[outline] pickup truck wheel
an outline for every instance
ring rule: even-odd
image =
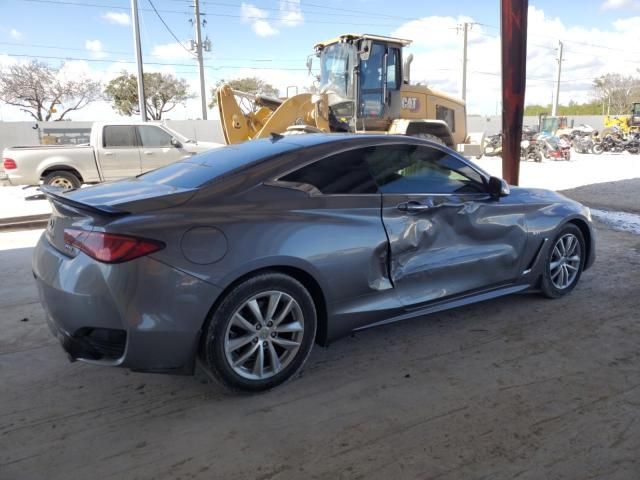
[[[44,177],[43,183],[50,186],[61,187],[65,190],[70,190],[80,188],[81,184],[80,180],[74,173],[66,171],[55,171],[51,173]]]

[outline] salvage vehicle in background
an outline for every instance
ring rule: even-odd
[[[134,176],[220,146],[220,144],[209,142],[197,142],[189,139],[161,124],[143,123],[95,123],[91,129],[90,144],[73,146],[60,145],[41,146],[20,146],[7,148],[3,152],[3,167],[10,183],[14,185],[37,185],[41,182],[48,185],[60,187],[66,190],[80,187],[84,183],[95,183]]]
[[[472,144],[471,139],[476,136],[467,133],[466,107],[464,101],[421,84],[411,84],[410,69],[413,55],[403,58],[403,49],[410,44],[411,40],[367,34],[345,34],[315,45],[315,54],[319,59],[318,93],[302,93],[283,100],[233,90],[228,84],[219,87],[216,94],[222,128],[227,145],[268,137],[273,133],[300,132],[342,132],[399,134],[429,139],[460,150],[467,156],[482,155],[480,142]],[[313,57],[309,57],[308,68],[311,73]]]
[[[569,294],[595,259],[595,242],[589,209],[552,191],[511,187],[443,145],[409,136],[328,134],[277,136],[224,147],[133,178],[63,193],[44,186],[54,212],[33,253],[33,271],[50,327],[72,359],[142,371],[193,373],[196,359],[218,380],[233,390],[259,391],[275,387],[293,376],[302,367],[315,342],[324,345],[351,332],[519,292],[538,291],[551,299]]]
[[[626,138],[629,134],[640,133],[640,102],[632,103],[630,115],[606,116],[604,122],[604,127],[602,134],[603,137],[611,133],[615,133],[617,128]]]

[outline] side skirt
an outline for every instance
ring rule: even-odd
[[[436,304],[429,305],[419,309],[408,312],[380,321],[357,328],[353,331],[358,331],[392,323],[442,311],[488,300],[512,294],[521,292],[530,288],[530,284],[520,284],[496,289],[465,296]]]

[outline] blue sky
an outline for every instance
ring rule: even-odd
[[[469,111],[477,113],[493,113],[498,97],[499,52],[498,47],[499,1],[484,2],[470,1],[444,2],[440,1],[326,0],[305,1],[229,0],[202,0],[201,9],[207,22],[202,32],[212,41],[213,51],[206,54],[207,82],[255,74],[283,89],[288,85],[303,86],[309,82],[305,69],[305,60],[315,42],[348,31],[365,32],[409,37],[415,41],[412,51],[416,54],[417,79],[453,93],[459,88],[461,39],[454,26],[463,21],[477,22],[470,37],[470,86]],[[92,0],[81,5],[79,0],[1,0],[0,5],[0,59],[3,65],[35,57],[58,66],[65,58],[72,72],[106,81],[123,68],[133,70],[133,55],[132,32],[128,19],[130,4],[128,0]],[[530,3],[529,72],[531,78],[529,101],[550,100],[552,79],[555,71],[554,49],[559,38],[577,41],[566,45],[568,79],[565,98],[586,99],[592,77],[608,70],[630,70],[623,51],[640,40],[634,32],[640,30],[640,10],[638,2],[631,0],[588,0],[578,2],[539,1]],[[154,13],[148,0],[139,0],[144,58],[148,69],[170,72],[187,79],[197,92],[195,60],[176,41]],[[151,0],[175,35],[184,42],[194,37],[192,24],[192,3],[187,0]],[[174,115],[192,117],[197,116],[197,109],[191,104]],[[111,114],[107,104],[92,113],[104,117]],[[19,114],[3,108],[3,119],[12,119]],[[601,59],[614,56],[617,63]],[[612,45],[619,50],[603,48]]]

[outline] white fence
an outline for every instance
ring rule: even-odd
[[[468,132],[483,132],[487,135],[491,135],[502,131],[502,120],[501,116],[477,116],[471,115],[467,117],[467,128]],[[600,131],[604,128],[604,116],[568,116],[569,124],[573,121],[576,127],[581,124],[587,124]],[[525,116],[523,119],[523,125],[534,126],[538,125],[538,116]]]
[[[43,140],[47,137],[58,137],[58,143],[74,144],[87,142],[92,122],[68,121],[61,122],[0,122],[0,150],[10,146],[23,145],[37,145],[53,139]],[[219,120],[169,120],[163,123],[189,138],[197,140],[224,143]],[[469,116],[467,120],[467,132],[484,132],[489,135],[499,132],[502,128],[501,116]],[[604,116],[569,116],[576,126],[583,123],[588,124],[599,130],[603,130]],[[524,125],[537,125],[538,117],[524,117]]]

